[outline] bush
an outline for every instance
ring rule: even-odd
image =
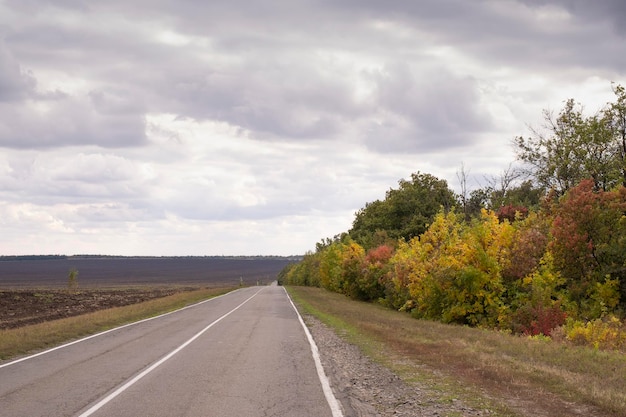
[[[597,349],[608,350],[616,350],[626,352],[626,324],[617,317],[613,315],[609,315],[603,319],[596,319],[588,322],[574,321],[569,322],[566,328],[566,339],[575,344],[582,345],[592,346]]]
[[[566,313],[561,310],[560,306],[557,302],[556,304],[548,307],[541,305],[536,306],[528,305],[523,306],[512,315],[512,319],[511,327],[514,333],[522,334],[530,336],[543,335],[549,337],[554,329],[564,325],[566,318]]]

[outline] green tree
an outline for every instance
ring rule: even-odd
[[[466,219],[468,222],[471,218],[479,216],[483,209],[487,209],[491,207],[490,203],[493,190],[489,186],[484,188],[479,188],[471,191],[469,197],[466,201],[465,214],[466,212]]]
[[[613,91],[616,96],[616,101],[612,103],[609,103],[609,107],[605,110],[604,115],[606,123],[609,127],[616,143],[616,155],[622,179],[622,185],[626,188],[626,90],[623,86],[613,84]]]
[[[626,183],[626,93],[623,87],[618,85],[612,89],[618,99],[593,116],[583,116],[582,106],[571,99],[567,100],[564,107],[556,118],[550,111],[544,111],[545,133],[533,129],[532,136],[527,138],[521,136],[514,139],[518,159],[528,164],[537,183],[547,190],[554,189],[560,196],[584,179],[591,178],[597,190],[609,190],[619,183]]]
[[[377,233],[385,232],[387,236],[393,239],[403,239],[407,241],[425,232],[435,216],[441,209],[448,210],[454,207],[456,203],[454,192],[449,189],[447,182],[431,175],[417,172],[411,175],[411,180],[399,180],[399,188],[387,191],[385,201],[377,200],[368,204],[356,214],[352,227],[349,233],[352,238],[366,249],[371,249],[381,242],[372,239]]]
[[[386,201],[376,200],[375,201],[366,203],[365,207],[359,210],[355,215],[352,227],[349,232],[350,237],[366,248],[370,248],[375,246],[376,235],[380,233],[397,238],[396,233],[392,233],[394,228],[390,221],[388,214],[389,208]]]

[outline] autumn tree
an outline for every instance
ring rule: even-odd
[[[510,294],[509,306],[511,313],[508,318],[508,326],[513,332],[530,335],[542,334],[549,337],[554,329],[564,324],[567,316],[562,304],[567,302],[567,294],[563,286],[565,281],[553,265],[553,258],[551,252],[546,251],[538,266],[521,280],[517,281],[519,285],[515,291],[509,290]]]
[[[382,303],[388,307],[398,310],[409,311],[415,307],[415,303],[411,298],[409,291],[409,283],[414,270],[420,266],[420,260],[415,256],[413,243],[420,240],[417,237],[408,242],[401,240],[398,245],[394,253],[389,260],[388,269],[387,273],[382,277],[381,281],[383,285],[384,297]]]
[[[474,220],[471,224],[463,223],[454,212],[438,214],[429,229],[419,239],[414,239],[409,243],[415,263],[409,274],[409,288],[411,299],[414,303],[413,314],[419,317],[463,324],[489,326],[495,326],[504,314],[505,307],[503,301],[504,288],[501,277],[501,268],[509,262],[508,255],[513,235],[513,229],[508,222],[500,223],[493,212],[483,211],[481,218]]]
[[[592,180],[586,180],[570,190],[552,209],[554,218],[551,230],[553,238],[550,248],[554,255],[554,264],[565,280],[570,299],[575,305],[580,316],[588,318],[597,318],[602,312],[602,304],[607,305],[607,300],[602,298],[601,293],[606,293],[606,288],[613,286],[618,287],[610,283],[614,280],[621,284],[621,303],[626,299],[626,215],[626,188],[622,187],[613,191],[596,190]],[[608,298],[616,299],[614,295]]]
[[[469,199],[466,200],[465,212],[466,214],[466,221],[472,220],[471,218],[479,216],[483,209],[487,209],[491,207],[491,198],[493,190],[487,186],[483,188],[479,188],[471,191],[469,195]]]
[[[386,277],[390,269],[390,260],[393,255],[395,250],[395,246],[383,244],[369,250],[366,254],[360,276],[358,280],[360,289],[366,300],[381,301],[385,296],[385,283]]]
[[[312,286],[320,286],[319,269],[320,255],[319,253],[307,252],[299,263],[293,264],[289,264],[279,273],[278,278],[279,284]]]
[[[341,242],[334,242],[318,252],[320,257],[319,268],[320,286],[331,291],[337,292],[341,292],[343,285],[341,266]]]
[[[365,252],[363,248],[357,243],[349,239],[346,243],[342,244],[340,251],[341,273],[342,285],[341,292],[354,299],[365,300],[369,300],[367,293],[363,287],[363,271]]]
[[[516,227],[512,239],[512,244],[510,248],[510,255],[511,262],[503,266],[502,275],[503,281],[508,285],[513,286],[538,268],[542,258],[546,251],[549,240],[550,223],[551,219],[540,213],[534,212],[530,212],[529,216],[515,224]]]

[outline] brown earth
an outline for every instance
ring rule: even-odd
[[[178,287],[174,288],[152,287],[144,288],[106,289],[89,289],[71,290],[51,289],[29,290],[16,289],[0,290],[0,329],[14,328],[46,321],[79,315],[103,309],[133,304],[173,294],[177,292],[194,289],[193,287]]]
[[[280,271],[295,259],[283,257],[109,257],[87,256],[36,256],[32,257],[0,257],[0,329],[14,328],[35,323],[78,315],[108,308],[133,304],[169,295],[177,292],[199,288],[266,284],[274,280]],[[78,273],[74,289],[68,290],[68,273],[75,269]]]

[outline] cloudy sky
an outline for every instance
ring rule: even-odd
[[[302,254],[318,241],[349,229],[356,211],[417,170],[445,179],[458,190],[457,172],[463,164],[474,188],[485,184],[484,177],[497,176],[514,160],[512,138],[529,133],[528,126],[540,126],[543,109],[559,110],[566,99],[575,98],[593,113],[612,98],[611,81],[626,84],[626,3],[622,0],[334,0],[106,0],[0,0],[0,255],[35,254],[204,255]]]

